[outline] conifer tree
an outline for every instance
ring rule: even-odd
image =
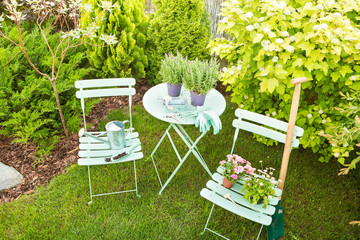
[[[151,19],[148,31],[149,65],[149,69],[147,72],[147,76],[149,83],[155,84],[160,82],[160,78],[158,76],[158,72],[161,64],[161,60],[165,58],[165,54],[171,52],[175,54],[177,51],[191,60],[198,58],[200,61],[209,57],[209,50],[207,47],[211,36],[210,21],[204,5],[204,0],[154,0],[153,2],[157,10],[155,14]]]
[[[97,35],[101,36],[101,34],[109,29],[117,38],[119,42],[113,46],[100,47],[99,39],[93,39],[87,47],[87,54],[90,64],[97,69],[96,77],[128,77],[132,76],[137,78],[141,78],[145,77],[145,69],[148,64],[148,60],[144,50],[146,43],[146,30],[148,26],[148,18],[144,12],[144,0],[110,0],[114,5],[114,9],[102,22],[97,31]],[[94,11],[83,15],[80,20],[81,24],[84,28],[97,15],[100,10],[98,6],[100,0],[83,0],[83,3],[93,5]]]

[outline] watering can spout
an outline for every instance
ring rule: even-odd
[[[83,128],[82,127],[79,131],[78,136],[79,134],[79,138],[80,137],[86,136],[89,137],[98,141],[104,142],[106,144],[110,147],[110,143],[107,141],[97,136],[94,136],[84,131],[86,130]]]
[[[127,121],[120,122],[122,121],[112,121],[106,124],[106,127],[105,125],[108,141],[103,139],[98,136],[95,136],[90,134],[86,132],[84,128],[81,128],[79,132],[79,137],[85,136],[89,137],[98,141],[100,141],[106,144],[112,149],[121,149],[125,147],[126,145],[126,137],[124,124],[129,121],[125,120]]]

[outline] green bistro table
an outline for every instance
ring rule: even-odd
[[[201,139],[207,133],[203,131],[194,142],[190,137],[185,130],[182,125],[195,125],[196,116],[184,116],[180,114],[185,113],[179,110],[170,111],[164,104],[163,97],[168,96],[167,91],[167,85],[163,83],[150,88],[145,94],[143,98],[143,104],[146,111],[156,118],[169,123],[169,126],[157,144],[150,156],[154,165],[161,187],[159,194],[160,195],[190,154],[193,153],[196,158],[211,177],[212,175],[205,161],[196,146]],[[169,178],[167,180],[165,184],[162,184],[153,156],[164,139],[167,135],[171,144],[180,162]],[[213,89],[207,94],[205,101],[204,107],[212,110],[219,116],[223,113],[226,107],[226,102],[224,97],[217,90]],[[183,157],[181,157],[171,137],[169,131],[173,128],[187,146],[189,149]],[[184,106],[187,112],[196,112],[196,107],[190,106],[190,95],[189,91],[182,89],[180,96],[185,99],[189,106]]]

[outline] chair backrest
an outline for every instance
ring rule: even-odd
[[[79,80],[75,82],[75,87],[80,90],[76,92],[76,97],[81,100],[81,105],[83,113],[84,126],[86,131],[85,108],[85,103],[84,99],[89,98],[107,97],[116,96],[129,96],[129,103],[130,125],[130,129],[132,129],[131,107],[132,103],[132,97],[136,92],[135,88],[133,87],[137,81],[133,78],[110,78],[108,79]]]
[[[231,153],[232,155],[235,145],[240,129],[254,133],[274,140],[285,144],[288,125],[288,123],[260,114],[241,109],[237,109],[235,112],[235,116],[239,118],[234,119],[232,125],[236,128]],[[291,148],[299,146],[299,140],[298,138],[302,136],[304,132],[302,128],[295,126],[291,147]]]

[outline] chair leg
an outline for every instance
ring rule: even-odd
[[[260,235],[264,225],[261,225],[261,228],[257,237],[257,240],[259,239]]]
[[[90,193],[91,201],[87,203],[90,204],[92,203],[92,195],[91,180],[90,171],[90,167],[88,164],[88,173],[89,183]]]
[[[135,181],[136,191],[136,195],[139,197],[141,197],[138,193],[137,181],[136,168],[136,164],[134,159],[134,169]]]
[[[207,228],[207,226],[208,224],[213,211],[215,204],[213,204],[211,211],[207,220],[206,224],[204,228],[204,231],[200,234],[202,234],[207,230],[211,232],[224,239],[229,240],[231,239],[226,238],[226,237],[218,233],[211,229]]]
[[[209,215],[205,226],[203,231],[202,234],[206,231],[207,227],[208,224],[213,211],[215,204],[213,204]]]

